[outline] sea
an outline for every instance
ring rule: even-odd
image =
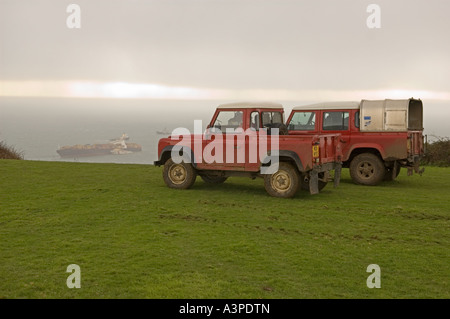
[[[222,103],[235,102],[237,101],[189,100],[90,99],[76,98],[44,98],[0,97],[0,140],[22,153],[26,160],[104,163],[151,164],[158,159],[157,148],[159,139],[169,135],[157,133],[160,131],[170,132],[176,128],[183,127],[193,132],[194,120],[202,120],[202,130],[206,128],[217,106]],[[61,158],[56,152],[59,147],[68,145],[106,143],[115,138],[119,137],[124,133],[130,137],[129,141],[142,145],[142,151],[130,154],[69,158]],[[450,126],[447,122],[450,117],[450,103],[441,101],[424,101],[424,122],[425,132],[431,140],[450,136]],[[321,101],[277,101],[285,106],[286,118],[293,106],[304,105]]]

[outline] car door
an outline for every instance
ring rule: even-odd
[[[350,146],[350,141],[351,137],[350,130],[350,114],[349,110],[322,110],[320,118],[321,122],[321,133],[325,134],[328,133],[340,133],[341,137],[340,139],[343,144],[343,154],[346,154]]]
[[[244,131],[243,131],[245,111],[241,109],[231,110],[220,110],[215,117],[211,125],[203,143],[203,162],[202,168],[206,169],[229,170],[244,170],[245,164],[244,165],[245,160],[238,156],[240,150],[244,151],[245,149]]]

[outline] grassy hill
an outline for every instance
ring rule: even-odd
[[[407,177],[404,170],[397,180],[374,187],[355,186],[344,169],[341,185],[334,190],[330,184],[317,196],[300,191],[294,199],[281,199],[267,196],[261,179],[230,178],[224,185],[208,186],[199,178],[191,190],[172,190],[164,185],[160,168],[143,165],[95,164],[0,160],[0,297],[7,298],[449,298],[450,169],[427,167],[423,176]],[[66,287],[67,267],[72,263],[81,267],[81,289],[70,289]],[[368,264],[379,264],[381,271],[381,289],[369,289],[366,284]]]

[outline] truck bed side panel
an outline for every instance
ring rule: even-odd
[[[407,137],[407,133],[403,132],[393,133],[381,133],[363,133],[355,134],[351,136],[351,147],[348,151],[344,156],[345,160],[348,160],[353,150],[358,149],[377,149],[383,159],[387,161],[391,160],[400,159],[407,159],[407,145],[406,141]]]

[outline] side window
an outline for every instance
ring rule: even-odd
[[[360,111],[357,111],[355,114],[355,127],[359,128],[360,126]]]
[[[283,117],[281,112],[261,112],[262,121],[262,125],[264,128],[264,126],[277,123],[278,124],[283,124]]]
[[[243,121],[243,112],[241,111],[220,111],[214,123],[213,127],[214,129],[218,129],[222,131],[222,133],[225,133],[227,128],[231,128],[234,129],[240,127],[242,127]]]
[[[290,121],[288,125],[288,129],[291,130],[295,130],[306,131],[315,130],[316,114],[316,112],[295,112]]]
[[[250,118],[250,128],[253,130],[259,130],[260,125],[259,118],[259,112],[254,111],[254,112],[251,113]]]
[[[349,126],[348,122],[349,120],[349,112],[337,111],[333,111],[329,112],[324,112],[323,115],[323,130],[348,130]]]

